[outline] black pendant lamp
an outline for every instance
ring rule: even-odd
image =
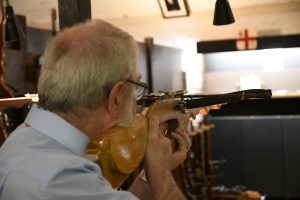
[[[6,26],[5,37],[5,41],[9,42],[10,41],[16,41],[21,39],[21,35],[24,39],[25,37],[25,36],[20,25],[18,21],[15,17],[14,11],[12,6],[9,4],[9,0],[6,0],[6,5],[7,3],[6,10]]]
[[[215,4],[215,8],[214,15],[213,25],[214,25],[218,26],[231,24],[235,22],[235,20],[229,4],[228,0],[217,0]]]

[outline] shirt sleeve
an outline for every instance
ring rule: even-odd
[[[108,181],[99,173],[89,170],[86,167],[82,168],[75,167],[70,167],[60,171],[49,183],[45,189],[43,196],[45,200],[55,199],[66,200],[98,200],[102,199],[109,200],[135,200],[137,199],[134,195],[129,192],[125,191],[120,191],[113,189]]]

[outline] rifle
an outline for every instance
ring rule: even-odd
[[[177,143],[169,134],[177,128],[185,129],[186,131],[190,118],[195,119],[197,114],[207,114],[210,109],[219,109],[220,104],[255,98],[262,99],[270,99],[272,95],[271,90],[255,89],[247,90],[224,94],[187,94],[187,91],[183,90],[173,92],[153,93],[143,96],[141,100],[143,101],[142,105],[131,126],[127,127],[115,127],[101,134],[95,139],[88,144],[86,152],[86,157],[96,162],[101,166],[104,176],[111,184],[113,188],[118,188],[137,167],[138,167],[142,160],[146,149],[148,133],[148,118],[154,115],[158,116],[160,122],[168,121],[169,124],[167,132],[165,136],[171,140],[172,148],[173,151],[177,149]]]

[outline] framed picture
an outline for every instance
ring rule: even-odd
[[[187,1],[188,0],[158,0],[161,11],[164,18],[168,18],[181,17],[189,16],[190,13],[189,8]]]

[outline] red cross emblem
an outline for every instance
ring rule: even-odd
[[[243,35],[243,37],[236,39],[236,46],[238,50],[249,50],[256,49],[257,47],[257,38],[255,37],[249,37],[248,31],[246,28]]]

